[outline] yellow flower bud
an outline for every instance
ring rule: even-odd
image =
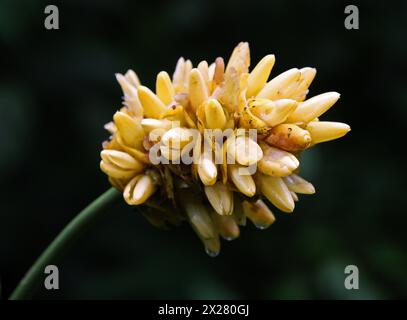
[[[139,86],[138,89],[138,96],[141,103],[142,104],[145,116],[151,118],[157,118],[159,119],[163,113],[165,113],[166,109],[167,109],[165,105],[151,90],[144,86]]]
[[[301,72],[297,68],[293,68],[288,70],[269,81],[257,95],[256,98],[264,98],[272,100],[276,100],[280,99],[285,98],[285,90],[293,83],[299,80],[301,76]]]
[[[313,185],[309,182],[299,176],[295,174],[291,174],[283,179],[289,190],[296,193],[305,194],[313,194],[315,193],[315,189]]]
[[[209,239],[201,239],[201,240],[203,243],[205,248],[205,252],[211,257],[215,257],[219,254],[221,246],[219,237],[218,234],[215,238]]]
[[[113,118],[115,124],[124,144],[125,144],[129,147],[139,148],[142,146],[142,142],[144,135],[144,131],[142,127],[139,119],[136,119],[123,112],[119,111],[115,113]]]
[[[221,182],[217,182],[217,183],[211,186],[205,186],[205,193],[210,203],[216,212],[221,215],[231,215],[233,211],[233,194],[231,190],[225,185]]]
[[[189,129],[178,127],[169,130],[162,136],[162,140],[161,140],[163,144],[170,147],[170,148],[181,149],[194,139],[193,138],[193,133]]]
[[[267,228],[272,224],[273,224],[275,220],[275,216],[265,203],[260,199],[254,202],[250,202],[245,199],[242,204],[244,213],[252,222],[257,228],[263,229]]]
[[[254,181],[251,175],[247,174],[240,174],[242,173],[238,170],[244,168],[244,167],[237,165],[229,165],[228,172],[230,177],[234,184],[238,189],[239,191],[249,197],[251,197],[255,195],[256,190],[256,186]]]
[[[211,217],[220,235],[226,240],[232,240],[238,238],[240,234],[240,230],[238,225],[236,222],[235,218],[232,216],[223,216],[213,211],[212,212]]]
[[[249,46],[247,42],[240,42],[235,48],[228,62],[225,72],[226,74],[230,73],[232,69],[234,69],[238,75],[248,72],[248,68],[250,64],[250,53]]]
[[[299,201],[299,199],[296,193],[290,190],[290,193],[294,201],[297,202]]]
[[[288,188],[284,182],[282,178],[265,175],[261,175],[259,178],[260,186],[261,191],[268,200],[275,206],[279,209],[284,212],[293,212],[295,205],[293,199]]]
[[[308,89],[316,75],[316,69],[314,68],[306,67],[301,69],[300,68],[301,76],[298,83],[298,84],[291,94],[287,98],[293,99],[297,101],[304,101],[308,93]]]
[[[208,65],[207,61],[203,60],[198,64],[197,68],[201,74],[208,89],[208,95],[210,94],[211,90],[210,86],[209,71]]]
[[[141,84],[139,79],[137,75],[133,70],[129,69],[126,73],[125,76],[126,80],[133,86],[136,88]]]
[[[166,105],[170,104],[174,99],[175,92],[170,78],[167,72],[163,71],[162,71],[157,75],[156,86],[156,93],[159,99]]]
[[[104,125],[104,129],[108,131],[110,134],[114,135],[117,131],[117,129],[113,121],[111,121],[109,122]]]
[[[325,142],[340,138],[350,131],[350,126],[344,123],[336,122],[321,121],[315,122],[314,121],[307,124],[306,130],[310,133],[312,140],[312,144],[316,144],[318,143]]]
[[[281,124],[271,129],[270,134],[267,138],[266,142],[281,149],[292,152],[299,151],[307,148],[311,143],[311,137],[308,131],[300,128],[296,125],[292,124]]]
[[[182,56],[177,62],[175,70],[172,78],[173,80],[173,86],[176,93],[185,92],[184,87],[185,67],[185,60]]]
[[[214,83],[214,85],[218,85],[222,83],[224,79],[225,66],[224,61],[222,57],[217,57],[213,66],[213,74],[212,78]]]
[[[156,188],[153,180],[151,176],[146,174],[140,174],[133,178],[126,186],[123,193],[123,196],[126,202],[130,205],[139,205],[145,202],[154,192]]]
[[[208,77],[210,82],[212,83],[212,80],[213,82],[215,72],[216,64],[214,61],[213,63],[211,63],[208,67]],[[212,87],[211,88],[212,90]]]
[[[273,101],[266,99],[253,99],[249,104],[250,109],[253,114],[265,122],[269,126],[273,127],[285,121],[290,114],[294,111],[298,104],[295,100],[287,99],[282,99]]]
[[[226,118],[225,113],[220,103],[215,99],[210,99],[205,102],[204,106],[205,118],[205,127],[208,129],[223,129],[226,123]]]
[[[224,109],[230,113],[235,112],[238,108],[239,101],[239,97],[241,92],[241,83],[243,75],[240,78],[237,72],[234,68],[231,68],[229,72],[224,74],[223,82],[218,86],[217,86],[213,92],[212,97],[216,98],[220,102]],[[247,74],[244,74],[246,77],[247,78]]]
[[[172,125],[171,123],[172,122],[167,119],[158,120],[153,118],[145,118],[141,120],[141,125],[147,134],[154,130],[163,130],[163,133],[170,129]]]
[[[248,80],[248,85],[246,95],[249,98],[256,95],[264,86],[266,83],[273,67],[275,62],[275,55],[266,55],[256,66],[250,73]]]
[[[238,163],[244,166],[249,166],[258,162],[263,156],[262,150],[258,144],[253,140],[247,137],[243,136],[239,136],[234,139],[227,140],[227,150],[228,154],[234,158]]]
[[[119,132],[118,132],[112,141],[116,141],[120,149],[121,149],[141,162],[145,164],[150,164],[148,153],[146,152],[142,149],[143,141],[141,141],[141,145],[140,149],[133,148],[128,146],[124,143],[122,138]]]
[[[200,178],[204,185],[209,186],[215,184],[217,177],[217,168],[212,159],[211,155],[209,154],[203,153],[200,160],[198,164],[198,173]]]
[[[184,79],[184,84],[185,92],[188,92],[189,90],[189,80],[190,74],[193,68],[192,62],[188,59],[185,62]]]
[[[101,157],[104,162],[111,164],[121,169],[126,170],[132,170],[140,172],[144,166],[143,164],[128,154],[124,152],[115,150],[103,150],[101,153]]]
[[[251,129],[249,128],[257,129],[260,133],[267,129],[266,128],[267,124],[261,119],[254,114],[250,111],[254,109],[249,106],[245,106],[242,111],[241,114],[239,121],[240,126],[244,128]]]
[[[327,93],[321,94],[313,97],[305,101],[300,103],[294,112],[288,117],[287,121],[294,123],[306,123],[320,116],[327,111],[330,107],[334,105],[339,98],[340,94],[336,92],[329,92]]]
[[[172,122],[172,127],[177,126],[186,127],[187,124],[186,119],[187,112],[185,112],[184,108],[182,105],[172,104],[170,105],[169,105],[167,110],[162,114],[162,118],[168,120]]]
[[[198,200],[194,203],[191,203],[188,201],[184,204],[185,210],[187,214],[189,221],[194,229],[197,233],[202,239],[212,239],[216,237],[217,233],[215,227],[211,218],[208,212],[204,206]],[[184,196],[188,197],[191,195],[186,195]]]
[[[120,86],[125,96],[130,97],[138,96],[137,95],[137,87],[131,84],[125,76],[119,73],[115,74],[116,79]]]
[[[298,159],[292,154],[288,152],[275,148],[263,143],[261,145],[263,152],[263,156],[261,160],[257,164],[260,171],[266,174],[271,176],[282,177],[290,175],[293,171],[297,169],[299,165]]]
[[[183,207],[187,215],[189,221],[192,227],[196,233],[203,243],[205,247],[207,254],[213,257],[219,253],[220,249],[220,245],[219,236],[214,223],[210,215],[205,207],[197,196],[192,192],[187,189],[181,189],[179,193],[180,201],[181,206]]]
[[[196,111],[199,106],[207,99],[208,99],[208,89],[206,85],[205,81],[203,77],[198,69],[192,69],[192,70],[189,77],[189,96],[191,104],[193,110]]]

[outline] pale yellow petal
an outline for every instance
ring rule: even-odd
[[[207,61],[203,60],[198,64],[197,68],[200,72],[205,82],[208,89],[208,95],[210,91],[209,86],[210,82],[209,75],[209,69]]]
[[[168,119],[164,119],[160,120],[152,118],[145,118],[141,120],[141,125],[143,128],[145,133],[149,133],[154,130],[160,129],[164,131],[165,132],[171,129],[172,124],[171,123]]]
[[[117,129],[113,121],[111,121],[109,122],[104,125],[104,129],[108,131],[112,135],[116,133]]]
[[[163,144],[172,148],[181,149],[187,145],[187,144],[193,140],[194,136],[193,131],[186,128],[178,127],[169,130],[163,135],[162,140],[161,140]]]
[[[153,180],[151,176],[146,174],[140,174],[132,179],[127,185],[124,190],[123,195],[126,202],[130,205],[139,205],[145,202],[154,192],[156,188]]]
[[[268,79],[275,62],[275,55],[267,55],[262,59],[250,73],[248,80],[248,85],[246,95],[249,98],[256,95],[263,88],[266,83]]]
[[[143,164],[128,154],[124,152],[115,150],[103,150],[101,153],[101,157],[104,161],[104,162],[113,164],[119,168],[124,170],[128,170],[141,171],[144,166]]]
[[[284,212],[292,212],[295,206],[294,201],[291,195],[290,191],[284,182],[282,178],[269,176],[267,175],[263,175],[259,178],[261,191],[268,200],[275,206],[279,209]]]
[[[117,142],[121,149],[129,154],[141,162],[146,164],[150,164],[149,155],[141,148],[139,149],[134,148],[136,147],[130,147],[126,145],[123,141],[119,132],[115,135]],[[144,138],[141,141],[141,147],[142,147]]]
[[[220,215],[214,211],[212,211],[211,217],[219,233],[224,239],[229,241],[238,238],[240,234],[240,230],[238,225],[236,222],[235,218],[232,216]]]
[[[218,234],[215,238],[209,239],[201,239],[203,243],[205,248],[205,252],[211,257],[215,257],[219,254],[221,246],[219,237]]]
[[[315,122],[314,121],[307,124],[306,130],[311,134],[312,144],[315,144],[328,141],[334,140],[342,137],[350,131],[350,126],[344,123],[336,122],[321,121]]]
[[[184,85],[186,92],[189,90],[189,76],[193,68],[193,64],[192,63],[188,58],[185,62],[184,79]]]
[[[166,105],[167,105],[174,101],[174,97],[175,93],[171,80],[167,72],[163,71],[162,71],[157,75],[156,86],[156,93],[159,99]]]
[[[248,106],[245,106],[240,114],[239,123],[242,128],[250,129],[251,128],[259,130],[259,133],[263,132],[261,131],[267,129],[267,123],[258,117],[251,111],[254,109]]]
[[[253,140],[248,137],[242,136],[237,136],[234,142],[228,142],[227,151],[229,155],[235,159],[240,164],[244,166],[248,166],[252,165],[256,163],[263,157],[263,153],[259,145]]]
[[[313,194],[315,193],[315,189],[313,185],[312,184],[301,177],[295,174],[291,174],[291,175],[284,178],[284,181],[288,188],[290,190],[296,193],[305,194]]]
[[[212,95],[212,96],[218,100],[221,104],[228,112],[232,113],[238,110],[239,98],[241,91],[241,85],[240,87],[241,78],[233,67],[229,72],[225,74],[223,81],[218,87],[216,87]]]
[[[208,77],[210,81],[213,81],[215,72],[216,64],[214,61],[213,63],[209,65],[208,70]]]
[[[216,212],[221,215],[231,215],[233,211],[233,192],[225,185],[221,182],[217,182],[217,183],[211,186],[204,186],[205,193],[210,203]]]
[[[212,80],[213,78],[214,85],[218,85],[222,83],[224,79],[225,66],[224,61],[222,57],[217,57],[214,64],[213,69],[213,73]]]
[[[208,254],[212,256],[216,256],[219,252],[220,248],[219,237],[216,227],[207,209],[201,201],[199,196],[195,190],[185,189],[179,189],[178,195],[180,200],[180,204],[185,211],[191,226],[194,230],[203,243]]]
[[[165,104],[151,91],[151,90],[144,86],[139,86],[138,89],[138,96],[141,103],[143,107],[144,113],[147,118],[155,118],[159,119],[164,112],[165,114],[166,108]]]
[[[130,69],[126,72],[125,77],[128,82],[136,88],[141,85],[141,83],[138,76],[137,75],[133,70]]]
[[[115,73],[116,79],[120,85],[125,96],[131,97],[133,96],[137,96],[137,87],[133,86],[123,74],[117,73],[116,75]]]
[[[292,154],[288,152],[267,145],[263,143],[261,146],[263,151],[263,155],[262,159],[258,163],[258,169],[262,172],[266,174],[271,176],[282,177],[290,175],[293,171],[297,169],[299,165],[298,159]]]
[[[327,93],[321,94],[313,97],[303,102],[299,103],[295,111],[289,116],[287,120],[292,123],[306,123],[320,116],[336,103],[340,96],[340,94],[336,92],[329,92]]]
[[[284,94],[286,89],[293,83],[299,80],[301,76],[300,70],[296,68],[292,68],[269,81],[257,95],[256,98],[264,98],[268,99],[275,100],[281,99],[285,97]]]
[[[260,198],[254,202],[249,202],[251,201],[244,200],[242,204],[243,210],[245,214],[252,222],[257,228],[262,229],[268,228],[275,221],[275,217],[273,213],[264,202]]]
[[[223,129],[225,126],[227,120],[226,117],[225,113],[220,103],[215,99],[210,99],[206,101],[204,107],[205,115],[205,127],[208,129]]]
[[[296,125],[292,124],[280,124],[271,129],[269,136],[266,138],[266,142],[271,145],[290,152],[295,152],[303,150],[310,146],[311,142],[311,137],[308,131],[303,129]]]
[[[123,141],[127,146],[136,148],[140,148],[142,144],[142,140],[144,136],[144,131],[142,127],[139,119],[136,119],[123,112],[119,111],[114,114],[113,119],[119,133]]]
[[[241,42],[235,47],[229,60],[226,68],[225,73],[228,74],[234,68],[238,75],[248,72],[248,68],[250,64],[250,51],[249,46],[247,42]]]
[[[192,70],[189,77],[189,90],[190,100],[192,108],[196,111],[199,106],[207,99],[208,99],[208,90],[205,81],[200,72],[198,69],[192,69]]]
[[[102,160],[100,163],[100,168],[104,173],[113,178],[120,179],[128,179],[132,177],[137,174],[137,170],[127,170],[120,168],[113,164]]]
[[[267,99],[255,99],[250,101],[249,104],[250,111],[268,125],[273,127],[279,124],[284,122],[291,113],[297,108],[298,102],[294,100],[290,99],[282,99],[274,101]]]
[[[256,186],[254,181],[251,175],[247,174],[243,174],[241,169],[243,169],[243,167],[236,165],[229,165],[228,168],[228,173],[235,186],[237,187],[239,191],[249,197],[251,197],[255,195],[256,191]]]
[[[307,67],[300,69],[301,75],[298,86],[295,89],[292,93],[288,98],[293,99],[297,101],[304,101],[309,90],[308,89],[314,79],[316,74],[316,69],[314,68]]]
[[[290,190],[291,195],[294,201],[297,202],[299,201],[298,195],[294,192]]]
[[[204,185],[210,186],[216,183],[217,175],[217,168],[211,156],[205,153],[203,153],[197,167],[198,173],[201,180]]]
[[[183,57],[181,57],[177,62],[175,70],[172,78],[173,80],[173,86],[176,93],[184,92],[184,85],[185,65],[185,61]]]

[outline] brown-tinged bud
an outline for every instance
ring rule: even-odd
[[[299,126],[292,124],[280,124],[272,129],[269,136],[267,137],[266,142],[274,146],[287,151],[293,152],[302,150],[307,148],[311,143],[311,137],[308,131],[300,128]]]

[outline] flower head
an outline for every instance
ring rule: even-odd
[[[220,249],[220,237],[229,240],[236,239],[248,219],[261,229],[267,228],[276,220],[267,202],[284,212],[293,212],[299,194],[313,194],[315,190],[312,184],[298,175],[300,165],[299,154],[319,143],[340,138],[350,131],[350,127],[343,123],[318,120],[340,97],[336,92],[325,93],[306,99],[308,89],[316,74],[316,69],[307,67],[300,69],[294,68],[268,80],[275,61],[274,55],[267,55],[249,72],[250,56],[248,43],[241,42],[234,50],[226,66],[222,58],[218,58],[210,65],[204,60],[194,67],[189,59],[179,58],[172,78],[164,71],[157,74],[155,93],[141,84],[136,74],[131,70],[115,75],[124,93],[123,107],[113,115],[113,121],[104,126],[112,135],[102,146],[100,169],[108,175],[111,184],[123,192],[124,199],[130,206],[143,206],[142,213],[153,225],[162,228],[188,221],[203,243],[208,254],[216,256]]]

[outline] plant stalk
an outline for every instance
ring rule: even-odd
[[[79,234],[99,216],[107,206],[113,203],[117,199],[120,194],[116,189],[111,188],[102,194],[79,213],[58,235],[34,263],[22,279],[11,295],[9,299],[14,300],[30,299],[35,290],[38,286],[44,275],[44,270],[47,265],[53,264],[59,255],[75,240],[77,240]]]

